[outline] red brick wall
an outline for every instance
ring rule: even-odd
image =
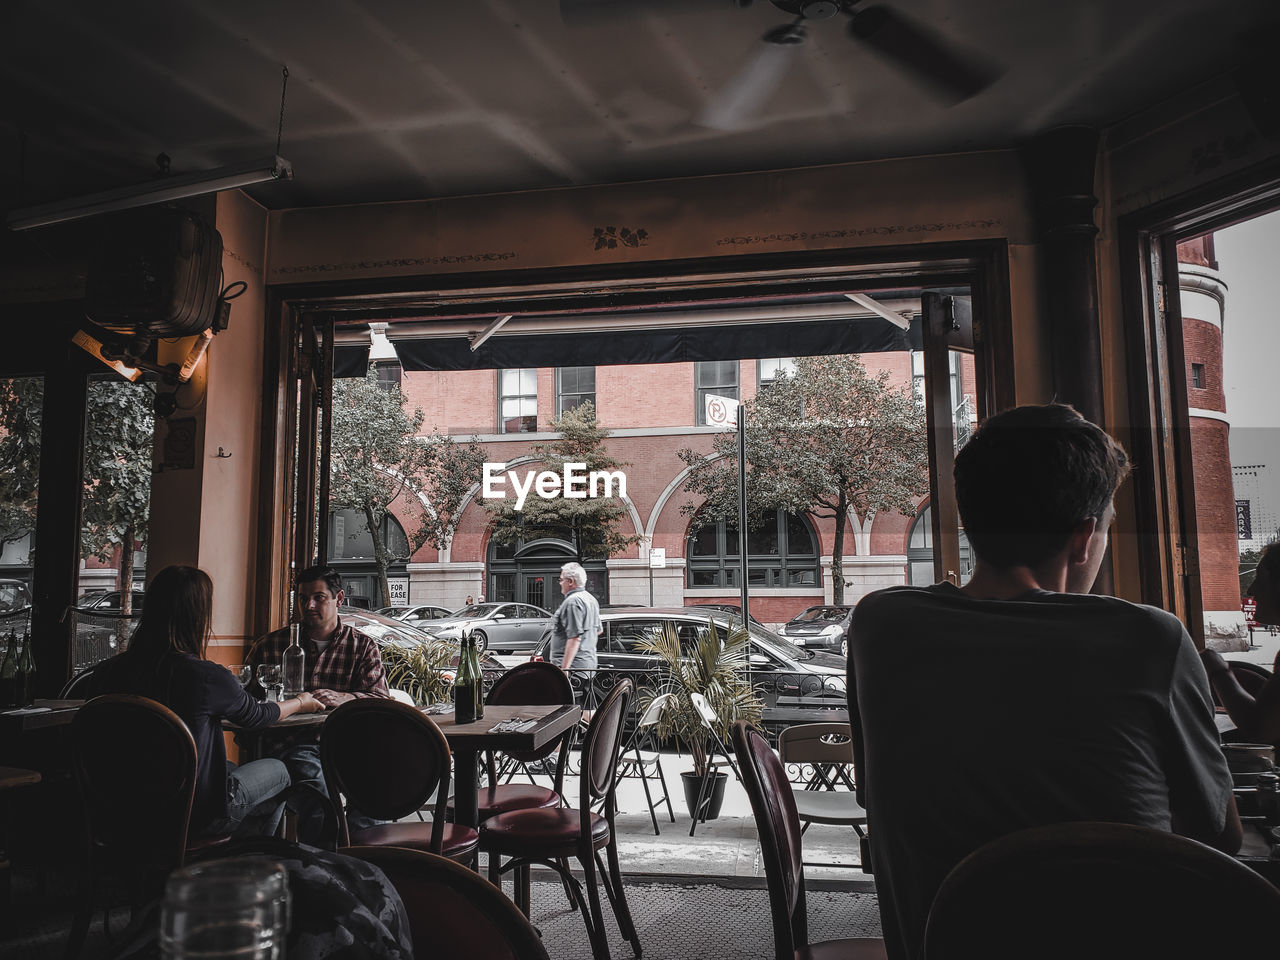
[[[1190,421],[1199,552],[1203,609],[1225,611],[1239,609],[1238,547],[1232,473],[1228,449],[1228,424],[1218,420],[1194,417]]]
[[[1183,318],[1183,342],[1186,366],[1185,372],[1189,407],[1222,411],[1226,410],[1222,368],[1223,362],[1222,330],[1216,325],[1199,319]],[[1192,364],[1202,364],[1204,368],[1203,388],[1198,389],[1193,386]]]

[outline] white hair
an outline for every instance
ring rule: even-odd
[[[585,570],[582,565],[576,562],[570,562],[563,565],[561,569],[561,575],[572,579],[577,587],[585,587],[587,579],[587,575]]]

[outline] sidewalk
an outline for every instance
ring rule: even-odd
[[[679,773],[692,768],[690,757],[664,753],[663,765],[676,822],[672,824],[664,803],[657,812],[660,835],[655,836],[646,808],[645,796],[640,779],[623,778],[617,790],[619,853],[624,873],[663,874],[730,877],[764,877],[757,831],[747,794],[730,772],[720,818],[699,824],[694,837],[689,836],[690,821]],[[867,881],[872,877],[861,872],[858,837],[853,828],[814,824],[804,835],[804,859],[809,862],[836,863],[846,865],[835,867],[805,866],[806,878]],[[577,803],[578,778],[566,777],[565,794],[569,803]]]

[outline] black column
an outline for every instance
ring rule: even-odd
[[[1099,139],[1096,129],[1083,126],[1068,126],[1047,131],[1022,147],[1022,156],[1032,193],[1042,249],[1041,285],[1050,342],[1054,399],[1073,405],[1084,417],[1096,423],[1102,423],[1103,407],[1095,240],[1098,230],[1094,222],[1094,178]]]

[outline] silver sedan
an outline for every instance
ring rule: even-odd
[[[537,606],[513,602],[473,604],[456,611],[449,617],[421,625],[421,629],[443,639],[458,640],[468,630],[473,632],[479,648],[508,652],[533,649],[550,626],[552,614]]]

